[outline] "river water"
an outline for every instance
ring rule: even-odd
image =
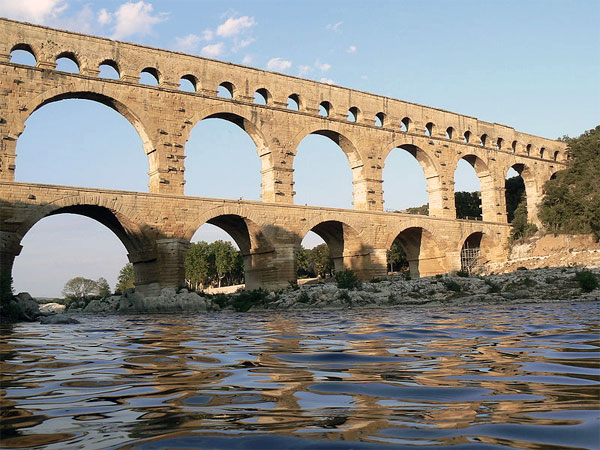
[[[581,302],[467,307],[247,313],[216,313],[192,315],[80,316],[81,325],[20,324],[1,327],[2,379],[2,448],[89,449],[292,448],[377,449],[390,447],[468,449],[521,448],[525,449],[600,448],[599,302]]]

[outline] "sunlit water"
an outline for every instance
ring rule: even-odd
[[[599,304],[589,302],[458,308],[399,309],[132,316],[80,316],[81,325],[19,324],[2,328],[2,448],[121,448],[142,449],[237,448],[260,449],[431,447],[458,449],[524,448],[528,449],[599,448]]]

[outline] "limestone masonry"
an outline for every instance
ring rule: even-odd
[[[184,54],[0,19],[0,236],[0,260],[2,269],[11,270],[23,237],[36,222],[51,214],[74,213],[94,218],[112,230],[122,241],[135,268],[137,290],[155,294],[160,288],[183,286],[185,252],[196,229],[206,222],[220,226],[235,239],[245,259],[247,287],[279,288],[296,279],[295,255],[305,234],[311,229],[327,241],[337,269],[351,268],[366,280],[386,273],[386,252],[398,236],[407,252],[413,276],[431,275],[460,269],[463,245],[481,249],[481,263],[505,261],[509,229],[506,216],[505,175],[512,166],[525,181],[529,219],[535,223],[544,183],[565,166],[567,156],[565,143],[517,132],[513,128],[442,110],[336,86]],[[140,134],[149,163],[149,193],[143,193],[14,182],[16,145],[29,115],[46,104],[70,98],[95,100],[114,109],[128,119]],[[238,124],[255,142],[262,169],[262,202],[211,199],[183,196],[186,142],[194,125],[205,118],[220,118]],[[321,134],[335,141],[347,157],[353,176],[353,210],[293,205],[293,163],[298,144],[309,134]],[[423,167],[429,192],[429,217],[383,212],[382,172],[388,153],[399,147],[411,153]],[[454,172],[459,159],[466,159],[475,169],[481,184],[483,221],[457,220],[454,202]],[[26,50],[35,57],[36,67],[9,62],[13,50]],[[79,67],[79,74],[56,71],[56,59],[68,57]],[[108,64],[119,73],[119,80],[99,78],[99,66]],[[140,73],[150,73],[158,80],[158,86],[139,84]],[[179,91],[180,79],[190,80],[196,92]],[[228,91],[232,98],[217,96],[219,87]],[[257,92],[267,104],[253,102]]]

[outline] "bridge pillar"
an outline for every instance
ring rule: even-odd
[[[262,194],[261,192],[262,202],[278,203],[293,204],[293,197],[295,193],[293,190],[293,169],[286,167],[266,167],[261,170],[262,178],[261,187]],[[261,158],[263,161],[267,158]]]
[[[16,233],[10,232],[0,232],[0,273],[2,274],[7,273],[12,274],[12,270],[15,258],[20,254],[22,247],[20,244],[20,238]]]
[[[270,290],[275,290],[285,288],[289,286],[289,282],[293,282],[296,278],[295,263],[296,249],[293,244],[276,246],[275,250],[271,250],[266,252],[252,252],[244,256],[245,286],[247,290],[252,290],[260,288]]]
[[[156,274],[160,289],[169,288],[177,288],[185,286],[185,261],[186,253],[190,245],[189,241],[184,239],[170,238],[165,239],[160,239],[156,241],[157,249],[157,261],[158,265],[157,269],[158,273]],[[144,269],[150,271],[152,267],[148,267]]]
[[[354,188],[353,189],[353,203],[354,209],[360,210],[383,211],[383,199],[382,180],[381,176],[378,178],[366,178],[353,181]]]
[[[387,248],[378,248],[376,249],[371,249],[370,256],[370,269],[369,278],[364,280],[368,281],[374,278],[384,278],[387,274]]]

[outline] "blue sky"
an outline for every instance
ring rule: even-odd
[[[434,1],[422,2],[388,1],[369,2],[359,1],[158,1],[0,0],[0,16],[214,58],[322,81],[444,109],[515,127],[519,131],[554,138],[567,134],[574,137],[600,123],[600,1]],[[70,100],[47,105],[32,115],[17,145],[17,180],[147,191],[147,164],[138,135],[127,121],[112,110],[92,102]],[[105,277],[113,287],[117,273],[127,259],[123,246],[108,230],[86,218],[66,215],[47,218],[38,223],[23,240],[23,249],[14,266],[15,289],[41,296],[58,296],[65,282],[74,276]],[[198,123],[186,148],[186,194],[211,197],[258,199],[260,179],[258,158],[250,138],[232,124],[214,119]],[[350,208],[352,184],[350,170],[342,151],[324,137],[310,135],[300,145],[295,162],[296,203]],[[426,203],[427,198],[421,169],[408,153],[392,151],[384,171],[385,208],[401,209]],[[474,171],[465,162],[456,172],[457,191],[480,189]],[[207,224],[194,238],[210,240],[227,236]],[[326,170],[310,165],[316,152],[327,157]],[[218,168],[236,161],[236,169],[226,174]]]

